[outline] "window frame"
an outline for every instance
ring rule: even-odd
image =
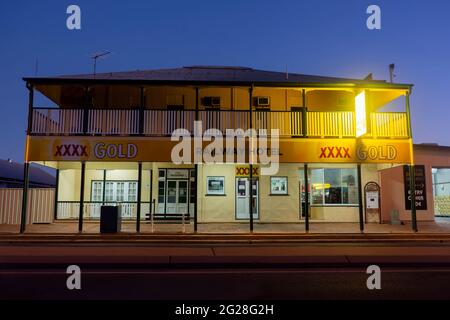
[[[320,183],[324,186],[326,182],[325,181],[325,170],[334,170],[338,169],[340,172],[340,187],[341,191],[340,193],[341,203],[326,203],[325,200],[326,194],[323,188],[321,198],[322,196],[322,203],[313,203],[312,198],[312,190],[310,191],[311,199],[310,206],[313,207],[359,207],[359,193],[355,203],[343,203],[344,196],[343,189],[343,185],[342,170],[354,170],[356,180],[356,184],[359,184],[357,173],[357,168],[352,168],[342,167],[336,168],[318,167],[316,168],[312,168],[309,170],[322,170],[322,178]],[[311,186],[313,182],[311,179]],[[310,175],[312,178],[312,173]]]
[[[104,185],[103,180],[91,180],[90,200],[94,203],[137,203],[137,190],[138,180],[106,180]],[[95,183],[100,183],[102,195],[104,190],[105,198],[103,202],[103,197],[100,201],[94,200],[94,191],[93,193]],[[123,201],[117,201],[117,192],[118,188],[117,187],[118,183],[124,183],[123,190]],[[132,201],[128,200],[129,196],[130,184],[135,184],[135,191],[136,189],[135,196],[136,200]],[[112,183],[112,190],[111,196],[113,200],[109,201],[106,199],[107,195],[106,189],[104,189],[108,183]]]

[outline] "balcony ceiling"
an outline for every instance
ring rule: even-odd
[[[383,80],[357,79],[280,72],[261,70],[245,67],[215,66],[188,66],[179,68],[150,70],[141,70],[92,74],[67,75],[52,77],[42,77],[24,78],[24,80],[35,85],[36,89],[60,106],[83,105],[84,87],[88,86],[110,88],[114,85],[128,86],[130,95],[139,96],[138,86],[166,85],[181,86],[246,86],[250,85],[285,88],[289,87],[298,88],[304,87],[328,89],[332,88],[353,89],[364,88],[399,89],[403,92],[410,89],[411,85],[407,84],[391,84]],[[391,101],[391,96],[381,100]]]

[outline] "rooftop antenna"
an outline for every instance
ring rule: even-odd
[[[97,59],[98,59],[107,55],[111,53],[110,51],[106,51],[102,52],[93,54],[91,58],[94,60],[94,64],[93,69],[94,78],[95,78],[96,72]]]
[[[389,67],[390,82],[393,83],[393,80],[395,76],[394,72],[395,66],[395,64],[390,64]]]

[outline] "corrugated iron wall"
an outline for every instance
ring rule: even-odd
[[[54,207],[54,202],[55,190],[50,188],[30,188],[28,194],[27,223],[53,223]],[[0,188],[0,224],[20,224],[22,201],[22,194],[23,190],[19,188]]]

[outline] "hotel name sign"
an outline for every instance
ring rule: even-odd
[[[179,141],[172,141],[168,138],[104,137],[47,137],[29,136],[26,157],[26,161],[128,161],[171,162],[171,155],[172,149]],[[411,139],[405,139],[300,139],[279,139],[279,146],[273,147],[269,144],[264,147],[255,147],[253,153],[259,155],[264,154],[272,156],[278,155],[280,163],[300,163],[304,162],[311,163],[409,163],[411,158]],[[248,160],[248,143],[245,148],[235,148],[221,151],[235,153],[247,152],[246,160]],[[209,143],[205,142],[203,148],[207,147]]]

